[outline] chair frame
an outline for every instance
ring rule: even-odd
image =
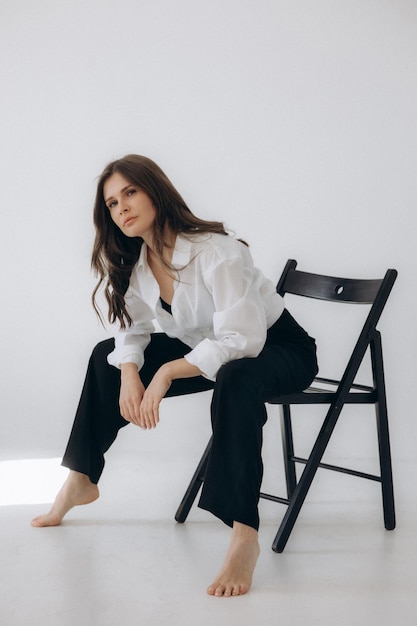
[[[384,523],[387,530],[393,530],[396,525],[391,454],[382,349],[381,335],[376,327],[397,276],[397,270],[388,269],[383,279],[374,280],[341,278],[308,273],[297,270],[297,261],[289,259],[275,289],[280,295],[291,294],[328,301],[372,305],[340,381],[317,376],[306,391],[269,398],[267,403],[281,406],[281,431],[287,494],[285,498],[262,492],[259,497],[287,505],[286,511],[272,545],[274,552],[283,552],[316,473],[319,468],[340,472],[381,483]],[[380,474],[371,474],[322,462],[323,456],[345,404],[369,404],[375,406],[380,470]],[[295,456],[292,425],[291,405],[308,405],[314,404],[330,405],[308,458]],[[175,515],[175,519],[181,523],[185,521],[203,482],[211,447],[210,439]],[[372,386],[356,384],[355,377],[369,347],[373,381]],[[299,480],[296,471],[296,463],[305,465]]]

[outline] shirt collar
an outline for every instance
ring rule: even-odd
[[[173,266],[180,269],[189,263],[191,259],[192,246],[192,242],[190,238],[179,233],[176,238],[173,251],[172,262]],[[147,246],[145,242],[143,242],[141,248],[140,254],[137,265],[146,272],[151,272],[147,259]]]

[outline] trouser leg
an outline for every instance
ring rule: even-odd
[[[114,341],[110,339],[99,343],[94,349],[89,361],[85,380],[71,433],[62,462],[64,466],[82,473],[88,475],[93,483],[97,483],[104,466],[104,454],[114,441],[120,428],[128,424],[120,414],[118,403],[120,387],[120,371],[107,363],[107,356],[112,350],[114,346]]]
[[[257,507],[263,472],[261,453],[262,443],[262,428],[266,420],[265,405],[252,380],[246,375],[248,358],[231,362],[221,368],[217,377],[211,408],[213,435],[212,445],[199,506],[211,512],[231,527],[235,520],[258,529],[259,519]]]
[[[288,347],[276,346],[266,346],[257,358],[245,358],[227,363],[219,371],[214,390],[211,409],[212,414],[213,438],[206,474],[199,506],[211,512],[231,527],[235,520],[257,529],[259,525],[258,502],[263,473],[263,466],[261,454],[262,442],[262,428],[266,420],[265,402],[267,398],[277,394],[301,390],[309,385],[317,370],[314,350],[311,354],[310,363]]]
[[[119,429],[129,424],[120,414],[119,405],[120,383],[120,371],[107,363],[107,355],[114,349],[114,339],[109,339],[98,344],[94,349],[89,362],[82,392],[69,440],[62,462],[64,466],[88,475],[93,483],[97,483],[104,468],[104,455],[116,438]],[[140,373],[142,381],[146,387],[159,367],[167,361],[182,357],[191,349],[178,340],[169,338],[164,333],[155,333],[152,337],[149,345],[145,351],[145,363]],[[173,381],[167,396],[181,395],[213,388],[213,383],[201,377]]]

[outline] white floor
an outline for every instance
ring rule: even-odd
[[[394,532],[386,532],[382,525],[379,485],[323,471],[309,496],[284,553],[274,554],[269,547],[285,507],[264,501],[260,504],[262,521],[260,536],[262,551],[251,593],[240,598],[220,599],[207,596],[205,590],[221,564],[228,540],[228,529],[204,512],[194,507],[185,525],[175,523],[173,516],[195,462],[194,458],[184,459],[183,449],[162,453],[159,437],[151,434],[145,447],[145,437],[125,429],[117,450],[110,454],[101,485],[101,499],[94,504],[72,510],[61,527],[36,530],[29,525],[31,517],[49,507],[40,502],[51,498],[42,494],[42,488],[53,491],[56,486],[46,484],[53,474],[56,485],[63,479],[57,460],[32,463],[0,463],[0,491],[3,495],[3,504],[0,508],[0,623],[4,626],[43,625],[47,626],[186,625],[194,626],[217,625],[262,626],[271,624],[341,626],[417,626],[416,522],[417,505],[407,497],[407,482],[414,486],[415,467],[396,463],[396,483],[398,526]],[[24,468],[19,478],[17,467]]]

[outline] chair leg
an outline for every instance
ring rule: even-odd
[[[296,469],[295,463],[293,459],[294,455],[294,449],[291,416],[291,410],[289,405],[285,404],[280,406],[281,418],[281,432],[285,473],[286,478],[287,494],[288,499],[291,499],[297,484]]]
[[[175,520],[180,523],[184,523],[204,481],[208,458],[211,449],[212,441],[212,437],[211,437],[192,478],[175,515]]]
[[[341,411],[341,403],[330,407],[328,411],[303,472],[298,482],[287,509],[272,545],[272,550],[276,552],[282,552],[285,547],[306,497],[336,424]]]
[[[396,524],[392,468],[388,421],[383,362],[382,349],[380,336],[377,332],[374,338],[370,345],[374,379],[374,382],[378,391],[378,402],[375,406],[379,449],[382,494],[384,518],[384,522],[386,530],[393,530]]]

